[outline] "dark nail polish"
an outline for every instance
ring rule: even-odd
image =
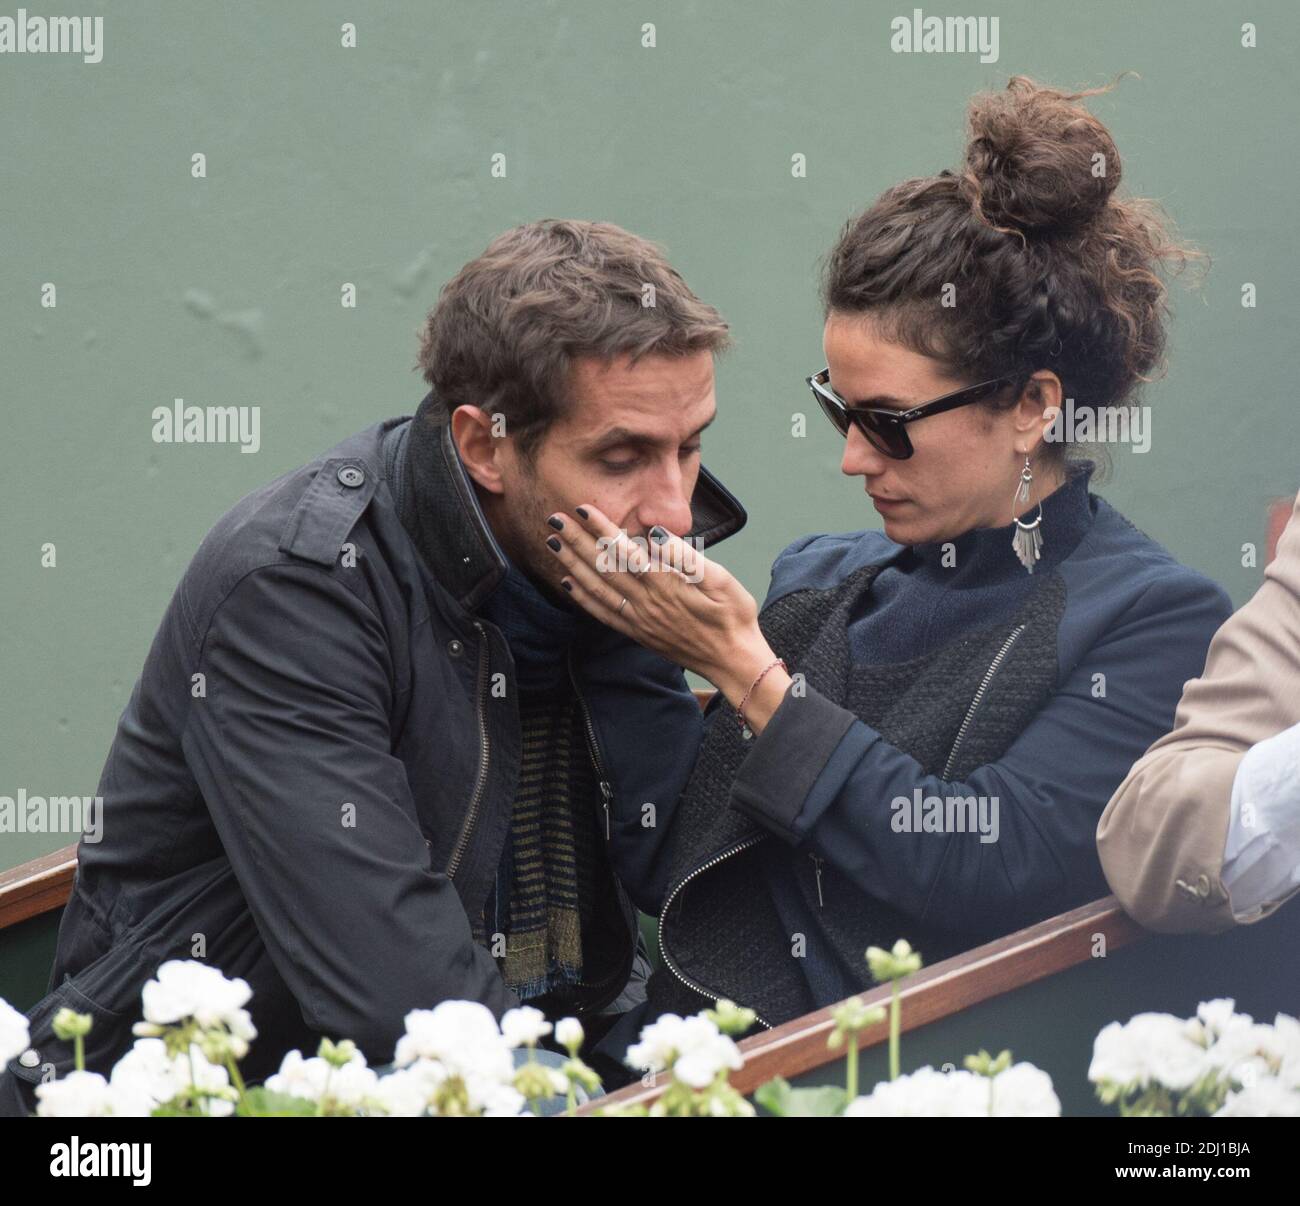
[[[669,537],[667,531],[659,525],[655,525],[649,532],[649,536],[652,541],[657,544],[664,542]]]
[[[561,547],[561,541],[556,537],[553,536],[546,539],[546,543],[549,548],[556,552],[560,551]]]
[[[562,520],[557,516],[552,515],[547,521],[552,528],[556,530],[562,530],[564,525]]]
[[[584,508],[579,506],[574,508],[577,515],[585,520],[589,518],[589,512]]]
[[[561,582],[562,587],[566,590],[566,592],[572,593],[572,585],[568,579],[563,579]]]

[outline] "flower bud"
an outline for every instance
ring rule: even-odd
[[[78,1013],[70,1008],[62,1007],[55,1015],[52,1021],[52,1029],[58,1038],[65,1041],[78,1037],[83,1037],[90,1032],[93,1024],[92,1015]]]

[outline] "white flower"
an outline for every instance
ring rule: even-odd
[[[524,1006],[509,1010],[503,1015],[500,1028],[507,1045],[512,1048],[534,1045],[551,1032],[552,1026],[546,1019],[543,1012],[533,1007]]]
[[[665,1013],[641,1030],[638,1042],[629,1046],[625,1054],[625,1061],[631,1068],[659,1072],[667,1068],[676,1051],[676,1039],[684,1020],[681,1016],[674,1013]]]
[[[679,1055],[672,1067],[673,1077],[697,1089],[707,1088],[723,1070],[738,1070],[744,1062],[736,1044],[729,1036],[716,1033],[711,1036],[706,1036]]]
[[[271,1092],[296,1097],[315,1102],[319,1101],[327,1074],[334,1069],[324,1060],[319,1058],[306,1059],[300,1050],[294,1049],[285,1053],[278,1072],[266,1078],[265,1087]]]
[[[964,1069],[945,1074],[927,1065],[912,1074],[878,1084],[870,1095],[856,1098],[844,1109],[845,1116],[894,1117],[956,1117],[987,1116],[989,1112],[989,1080]]]
[[[210,1116],[227,1116],[233,1113],[235,1104],[227,1098],[233,1093],[226,1068],[209,1062],[198,1044],[192,1044],[188,1054],[169,1055],[163,1040],[156,1038],[141,1038],[113,1067],[109,1078],[115,1101],[114,1115],[148,1116],[151,1110],[193,1089],[203,1093],[226,1094],[225,1098],[207,1097],[201,1108]]]
[[[436,1061],[420,1058],[409,1065],[380,1077],[371,1095],[371,1101],[384,1116],[420,1116],[425,1114],[437,1088],[446,1078],[446,1070]]]
[[[1135,1016],[1126,1024],[1111,1022],[1097,1036],[1088,1076],[1093,1083],[1105,1081],[1120,1085],[1144,1087],[1153,1082],[1175,1091],[1185,1090],[1210,1068],[1204,1047],[1198,1040],[1205,1033],[1199,1020],[1188,1022],[1168,1014],[1143,1013]]]
[[[292,1050],[284,1056],[279,1071],[265,1081],[268,1090],[315,1102],[326,1098],[344,1107],[359,1108],[365,1099],[377,1090],[380,1078],[367,1066],[363,1054],[358,1050],[352,1059],[339,1068],[320,1057],[304,1058],[300,1050]]]
[[[421,1059],[439,1064],[442,1079],[455,1078],[463,1083],[470,1110],[490,1115],[517,1114],[524,1103],[523,1098],[512,1086],[515,1068],[511,1051],[490,1010],[478,1003],[465,1001],[444,1001],[432,1010],[412,1010],[405,1017],[405,1032],[397,1044],[394,1062],[400,1068]]]
[[[26,1016],[15,1009],[4,999],[0,997],[0,1067],[29,1048],[30,1039],[28,1022]]]
[[[43,1117],[100,1117],[113,1115],[114,1096],[108,1082],[97,1072],[73,1071],[61,1078],[36,1085],[37,1115]]]
[[[470,1086],[469,1100],[472,1109],[479,1109],[485,1117],[512,1117],[518,1115],[526,1103],[524,1098],[512,1085],[496,1082],[478,1081]]]
[[[1279,1013],[1274,1021],[1275,1041],[1275,1050],[1280,1054],[1281,1065],[1276,1077],[1284,1084],[1296,1089],[1300,1089],[1300,1021],[1291,1016]]]
[[[699,1015],[685,1018],[669,1012],[642,1029],[639,1042],[627,1048],[625,1060],[630,1067],[650,1071],[672,1070],[673,1076],[696,1089],[708,1087],[722,1068],[739,1069],[744,1061],[734,1040],[720,1033],[716,1025],[706,1017]]]
[[[576,1017],[567,1017],[560,1020],[555,1026],[555,1037],[559,1044],[567,1049],[573,1049],[580,1048],[585,1038],[585,1034],[582,1025]]]
[[[142,992],[143,1013],[146,1022],[161,1025],[174,1024],[193,1017],[201,1026],[210,1027],[224,1024],[245,1041],[257,1037],[249,1015],[242,1007],[251,997],[251,988],[243,978],[227,979],[219,970],[194,960],[170,960],[160,965],[156,978],[147,982]]]
[[[1247,1088],[1261,1079],[1271,1077],[1274,1069],[1282,1064],[1285,1053],[1285,1044],[1275,1027],[1255,1023],[1247,1016],[1241,1015],[1229,1023],[1206,1053],[1206,1062]]]
[[[241,1060],[247,1055],[250,1041],[258,1036],[247,1009],[238,1008],[231,1011],[223,1018],[230,1037],[218,1040],[216,1035],[212,1040],[219,1046],[223,1044],[228,1047],[234,1060]]]
[[[426,1115],[428,1100],[423,1083],[413,1072],[413,1066],[398,1070],[381,1077],[372,1098],[369,1113],[385,1117],[416,1117]]]
[[[696,1090],[706,1089],[712,1084],[720,1070],[727,1065],[708,1051],[700,1050],[677,1058],[673,1066],[673,1077]]]
[[[1249,1015],[1236,1015],[1235,1010],[1235,1000],[1230,998],[1220,998],[1200,1003],[1197,1008],[1197,1017],[1205,1029],[1212,1042],[1240,1016],[1248,1025],[1252,1020]]]
[[[1253,1086],[1229,1094],[1223,1106],[1216,1112],[1215,1117],[1300,1117],[1300,1091],[1274,1078],[1259,1079]]]
[[[685,1019],[679,1039],[679,1054],[673,1065],[673,1075],[695,1088],[705,1088],[723,1069],[734,1070],[741,1068],[743,1060],[736,1043],[731,1037],[721,1033],[713,1022],[700,1016]]]
[[[1060,1117],[1061,1105],[1054,1091],[1050,1076],[1030,1063],[1023,1062],[1012,1065],[993,1078],[992,1111],[993,1116],[1040,1117]]]
[[[137,1098],[145,1115],[155,1106],[171,1101],[189,1082],[188,1070],[178,1075],[175,1059],[167,1053],[164,1042],[157,1038],[139,1038],[131,1049],[117,1061],[110,1074],[110,1085],[125,1097]]]
[[[473,1067],[484,1061],[497,1062],[502,1055],[507,1067],[513,1070],[513,1059],[491,1011],[477,1002],[451,1000],[442,1002],[432,1010],[412,1010],[405,1017],[405,1032],[397,1044],[394,1062],[402,1067],[421,1056],[442,1061],[450,1067]]]

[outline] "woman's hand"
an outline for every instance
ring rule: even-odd
[[[593,618],[680,665],[710,679],[737,707],[757,677],[777,659],[758,627],[756,601],[730,573],[688,543],[659,528],[652,529],[647,543],[631,540],[593,505],[587,504],[556,516],[563,526],[548,546],[565,567],[564,587]],[[758,733],[780,701],[791,680],[779,666],[769,671],[745,707],[745,718]]]

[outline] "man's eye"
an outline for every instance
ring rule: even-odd
[[[618,461],[601,458],[599,462],[602,468],[611,473],[620,473],[627,472],[635,468],[640,462],[639,456],[631,459]],[[689,456],[700,452],[701,448],[700,443],[689,446],[683,446],[680,450],[680,455]]]

